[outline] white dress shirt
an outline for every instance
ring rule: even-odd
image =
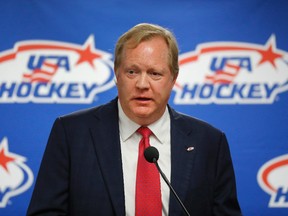
[[[124,182],[125,207],[126,211],[126,216],[135,216],[135,198],[136,180],[136,176],[138,156],[138,151],[139,143],[142,137],[141,135],[136,132],[141,125],[137,124],[128,118],[123,111],[118,100],[119,120],[120,140],[121,146],[122,162]],[[158,163],[160,167],[170,182],[171,169],[171,165],[170,130],[170,117],[167,106],[165,111],[161,118],[152,124],[148,126],[153,133],[150,137],[150,145],[156,147],[159,152],[159,158]],[[169,204],[169,200],[170,190],[160,175],[161,185],[162,207],[162,216],[168,216]]]

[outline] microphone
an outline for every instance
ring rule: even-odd
[[[189,212],[187,210],[182,202],[175,191],[165,175],[160,168],[157,161],[158,161],[159,157],[159,152],[156,147],[150,146],[145,149],[144,154],[145,159],[150,163],[154,163],[156,166],[159,172],[166,183],[169,187],[172,192],[183,209],[187,216],[190,216]]]

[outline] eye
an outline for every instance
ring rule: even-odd
[[[126,73],[129,78],[134,78],[138,73],[138,71],[133,69],[128,69],[127,68]]]
[[[152,71],[154,72],[150,72],[149,75],[153,78],[151,79],[157,80],[161,78],[162,76],[162,74],[158,72]]]

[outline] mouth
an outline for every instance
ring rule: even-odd
[[[141,97],[137,97],[136,100],[147,101],[148,100],[152,100],[149,98]]]
[[[146,97],[136,97],[135,100],[139,102],[145,102],[150,101],[153,99]]]

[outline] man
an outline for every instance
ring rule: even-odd
[[[206,123],[191,117],[180,114],[167,105],[169,97],[178,74],[178,50],[176,40],[171,32],[159,26],[150,24],[138,24],[120,37],[115,48],[115,58],[114,67],[118,93],[118,97],[109,103],[95,108],[74,113],[57,119],[54,124],[44,155],[27,215],[75,215],[84,216],[95,215],[99,216],[122,215],[156,215],[152,207],[145,207],[151,197],[144,192],[144,196],[149,197],[147,201],[138,202],[138,164],[142,153],[138,155],[139,142],[143,139],[159,150],[160,156],[158,162],[190,214],[200,216],[241,215],[237,199],[234,173],[228,145],[224,134]],[[160,215],[183,215],[184,211],[169,190],[168,186],[161,180],[159,188],[160,204]],[[152,134],[147,139],[139,133],[139,127],[150,128]],[[146,210],[152,210],[152,213],[142,213]],[[150,189],[148,183],[147,194]],[[148,205],[155,205],[154,201]]]

